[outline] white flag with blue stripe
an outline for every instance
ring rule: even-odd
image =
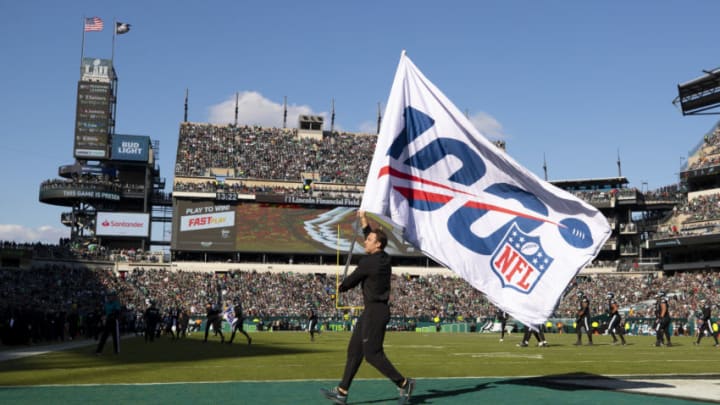
[[[226,310],[222,314],[224,319],[229,323],[232,325],[236,320],[234,310],[234,306],[228,306]]]
[[[403,52],[392,86],[365,188],[361,209],[388,218],[403,229],[405,239],[437,262],[444,265],[486,294],[490,301],[526,325],[537,325],[545,322],[551,315],[566,286],[583,267],[594,259],[611,233],[607,220],[597,209],[572,195],[538,178],[485,138],[469,121],[417,68]]]

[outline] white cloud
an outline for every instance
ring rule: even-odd
[[[469,119],[474,126],[487,138],[491,140],[499,140],[506,139],[508,136],[504,133],[503,126],[492,116],[484,112],[479,112],[469,117]]]
[[[49,244],[58,244],[61,237],[62,238],[69,238],[69,228],[57,228],[46,225],[35,228],[29,228],[21,225],[9,224],[0,224],[0,240],[7,241],[13,241],[19,243],[32,243],[39,242]]]
[[[367,121],[365,121],[360,124],[359,128],[359,132],[361,133],[368,134],[376,134],[377,132],[377,122]]]
[[[275,102],[266,98],[261,93],[250,91],[240,92],[238,96],[238,125],[257,125],[265,127],[277,127],[279,128],[283,126],[283,104]],[[209,107],[209,122],[217,124],[231,124],[235,122],[235,108],[236,100],[234,95],[227,100],[218,104]],[[316,113],[309,106],[288,104],[287,125],[288,128],[296,128],[298,124],[298,115],[320,115],[325,117],[325,129],[329,129],[328,113],[324,112]]]
[[[254,91],[246,91],[238,93],[238,125],[257,125],[265,127],[283,127],[283,104],[273,101]],[[503,126],[493,117],[489,113],[479,112],[469,117],[472,124],[485,136],[491,140],[500,140],[509,137],[504,132]],[[236,100],[234,95],[222,102],[209,107],[208,121],[217,124],[230,124],[235,122],[235,110]],[[330,130],[329,112],[315,112],[310,106],[290,104],[288,105],[287,128],[297,128],[298,115],[319,115],[325,118],[324,130]],[[364,121],[359,126],[357,132],[362,133],[373,134],[377,133],[377,123],[373,121]],[[335,122],[335,130],[343,131],[342,127]]]

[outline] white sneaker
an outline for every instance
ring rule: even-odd
[[[415,387],[415,383],[416,383],[415,379],[408,378],[406,381],[406,384],[404,388],[398,388],[399,396],[398,400],[398,404],[401,405],[409,404],[412,393]]]

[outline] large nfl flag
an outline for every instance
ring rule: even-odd
[[[480,134],[469,121],[418,69],[403,51],[391,90],[364,192],[361,209],[388,218],[403,229],[405,239],[431,258],[449,268],[486,295],[490,301],[524,324],[534,326],[545,322],[551,315],[565,288],[576,274],[596,256],[611,232],[605,217],[596,209],[568,193],[538,178],[520,165]]]

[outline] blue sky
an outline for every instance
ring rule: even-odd
[[[55,242],[70,231],[60,224],[60,214],[69,209],[41,204],[37,199],[41,181],[57,177],[58,166],[72,163],[73,134],[82,37],[82,17],[99,16],[106,22],[104,32],[86,34],[85,57],[110,58],[113,19],[132,24],[131,32],[116,38],[115,64],[119,79],[116,133],[146,135],[160,142],[160,168],[169,186],[172,182],[179,125],[182,120],[185,89],[189,89],[189,121],[231,123],[234,119],[235,92],[241,95],[240,123],[282,126],[282,102],[286,95],[290,109],[289,126],[295,126],[297,113],[329,114],[334,97],[337,128],[352,132],[374,131],[378,104],[385,104],[401,52],[405,48],[413,61],[491,139],[505,139],[510,156],[542,178],[544,154],[550,180],[617,176],[618,150],[622,161],[622,173],[633,187],[653,189],[676,182],[681,160],[714,125],[718,116],[684,117],[671,102],[677,95],[677,84],[702,76],[702,70],[718,67],[718,1],[608,1],[598,2],[514,0],[499,1],[296,1],[256,2],[234,1],[0,1],[0,90],[0,118],[3,146],[0,150],[0,184],[5,194],[0,200],[0,240]]]

